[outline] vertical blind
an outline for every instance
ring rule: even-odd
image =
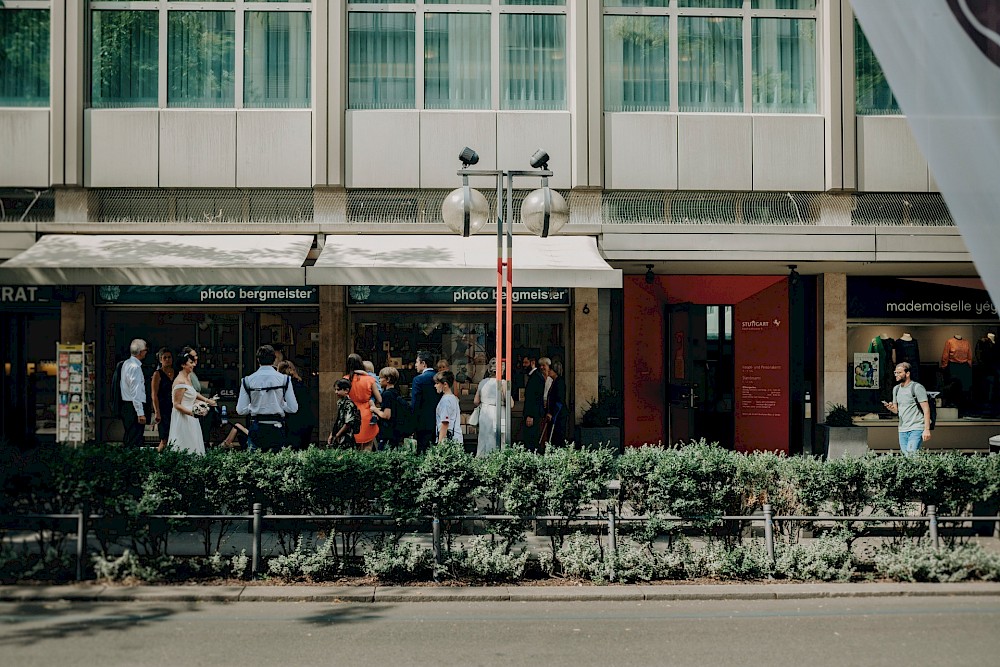
[[[604,23],[604,80],[605,110],[610,111],[669,111],[669,19],[664,16],[606,16]]]
[[[678,75],[679,83],[678,96],[679,110],[683,112],[743,112],[742,23],[741,18],[703,17],[681,16],[678,25]]]
[[[234,106],[235,98],[235,13],[224,11],[170,11],[168,15],[168,107],[206,108],[228,108]]]
[[[310,52],[311,35],[309,14],[304,12],[267,12],[254,11],[245,13],[244,88],[244,106],[248,108],[310,108],[311,61]]]
[[[22,9],[0,9],[0,106],[48,106],[50,101],[50,10]]]
[[[148,11],[93,11],[92,16],[92,39],[91,106],[97,108],[155,107],[158,103],[158,62],[159,34],[157,13]]]

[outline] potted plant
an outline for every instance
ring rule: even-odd
[[[577,430],[577,442],[579,446],[592,448],[603,447],[609,447],[616,452],[620,452],[621,442],[620,420],[621,416],[621,393],[607,388],[600,388],[597,397],[591,400],[581,416]]]
[[[825,421],[819,425],[824,435],[824,449],[827,460],[840,458],[846,455],[863,457],[868,451],[867,436],[868,432],[866,427],[854,425],[853,418],[847,407],[842,404],[830,404]]]

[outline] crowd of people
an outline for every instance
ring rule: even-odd
[[[429,352],[419,351],[408,398],[401,393],[399,370],[386,366],[376,375],[373,364],[356,354],[348,355],[345,376],[335,381],[336,416],[323,442],[329,447],[366,451],[385,450],[409,446],[421,453],[446,440],[465,442],[458,383],[446,360],[435,360]],[[159,438],[158,451],[173,448],[204,455],[218,397],[205,396],[197,376],[198,350],[184,346],[175,362],[171,349],[162,347],[156,354],[157,366],[148,383],[141,368],[148,351],[146,341],[137,338],[130,344],[130,357],[117,365],[113,381],[114,411],[124,424],[124,445],[141,447],[148,418],[157,425]],[[276,451],[286,447],[302,450],[314,445],[315,419],[313,411],[300,409],[309,389],[294,364],[269,345],[261,345],[256,354],[257,370],[241,380],[235,413],[246,418],[246,425],[234,420],[219,443],[222,448]],[[522,424],[514,439],[533,451],[544,452],[546,445],[565,443],[567,416],[566,389],[562,365],[545,357],[536,360],[526,357],[522,360],[523,386]],[[501,398],[496,378],[497,363],[494,358],[475,392],[474,404],[478,413],[476,456],[484,457],[497,448],[497,404],[513,404],[512,392]]]

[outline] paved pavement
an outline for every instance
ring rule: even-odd
[[[157,665],[297,665],[385,665],[579,667],[594,665],[765,665],[769,667],[920,666],[979,667],[995,663],[1000,651],[1000,596],[995,595],[743,600],[687,600],[486,602],[442,601],[431,604],[332,602],[174,602],[150,599],[132,602],[93,601],[0,602],[0,664],[13,667],[58,666],[143,667]]]
[[[722,600],[762,600],[847,598],[955,596],[1000,596],[1000,582],[924,583],[801,583],[695,584],[581,586],[516,586],[476,587],[441,586],[270,586],[262,585],[232,586],[185,585],[175,586],[125,586],[90,584],[54,586],[0,586],[0,602],[50,602],[62,600],[84,602],[318,602],[401,603],[410,602],[649,601]]]

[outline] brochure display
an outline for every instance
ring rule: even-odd
[[[95,377],[95,344],[56,344],[57,368],[57,442],[68,444],[80,444],[96,438],[95,421]]]

